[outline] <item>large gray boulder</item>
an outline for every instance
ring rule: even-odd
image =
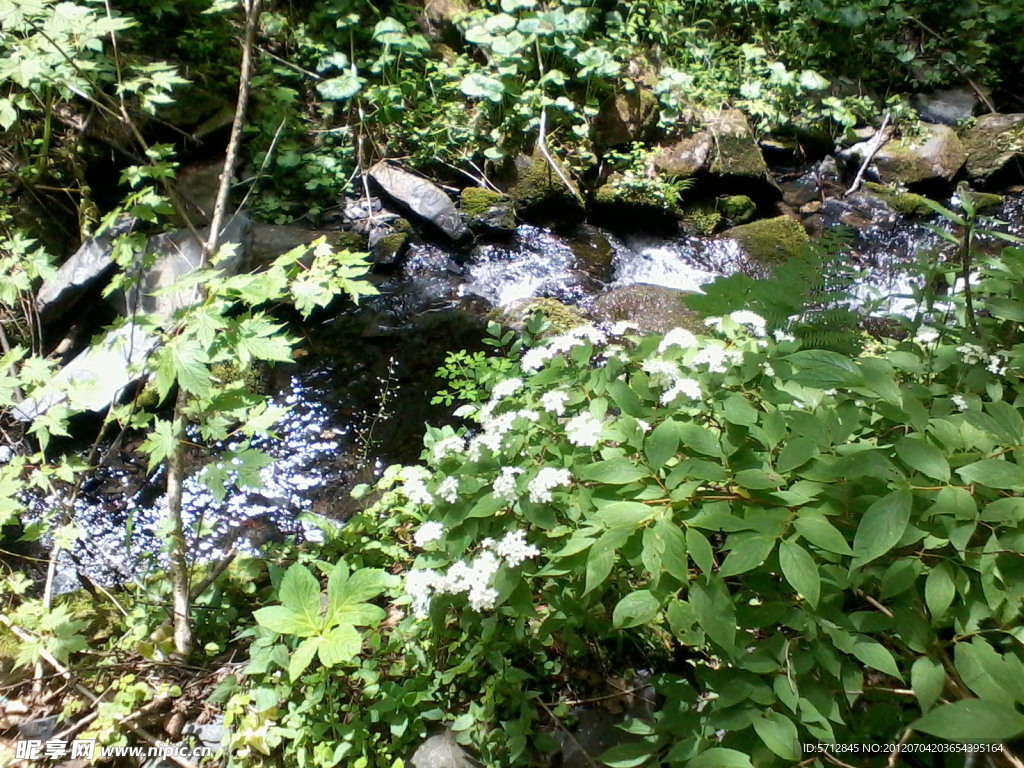
[[[950,183],[963,166],[967,158],[965,148],[954,130],[948,126],[922,123],[918,135],[888,141],[878,152],[872,161],[882,182],[912,186],[917,184]],[[864,142],[851,148],[850,153],[862,161],[872,142]]]
[[[378,185],[384,194],[418,219],[442,234],[454,243],[458,243],[469,237],[469,231],[463,222],[456,208],[445,192],[430,181],[387,162],[381,162],[372,167],[368,172],[369,177]]]
[[[973,126],[963,133],[963,142],[967,154],[966,169],[967,175],[971,180],[986,183],[998,176],[1003,176],[1007,182],[1012,183],[1024,178],[1024,113],[992,114],[979,117]]]
[[[911,104],[918,113],[921,119],[927,122],[954,126],[971,118],[980,102],[977,93],[969,87],[957,87],[959,88],[940,89],[930,93],[912,95]]]

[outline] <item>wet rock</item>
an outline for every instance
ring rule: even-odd
[[[403,231],[386,232],[382,230],[374,230],[369,237],[369,249],[374,263],[380,266],[393,267],[399,265],[408,251],[409,246],[408,233]]]
[[[719,236],[735,240],[749,261],[762,265],[769,265],[781,263],[794,256],[799,255],[809,242],[808,235],[798,222],[787,216],[781,216],[774,218],[761,220],[731,228]]]
[[[460,209],[469,228],[476,233],[510,238],[515,232],[516,224],[511,198],[499,193],[479,187],[470,187],[461,191]]]
[[[967,155],[966,168],[967,176],[973,181],[986,184],[1012,184],[1024,179],[1024,113],[992,114],[979,117],[973,126],[963,133],[963,142]]]
[[[723,223],[723,214],[717,210],[715,204],[711,201],[702,201],[686,206],[681,216],[681,223],[684,231],[688,234],[700,237],[711,236]]]
[[[569,247],[575,257],[578,268],[597,280],[603,282],[610,282],[613,277],[613,267],[614,249],[606,236],[599,230],[591,226],[583,225],[577,231],[569,242]]]
[[[531,316],[537,313],[542,314],[549,323],[548,334],[560,334],[587,323],[588,317],[585,311],[576,306],[564,303],[556,299],[545,297],[517,301],[497,314],[502,325],[518,330],[522,330]]]
[[[567,171],[559,164],[560,176],[552,167],[550,163],[538,149],[532,156],[521,155],[511,164],[512,180],[507,191],[513,202],[517,216],[522,220],[543,225],[562,226],[579,222],[584,217],[584,209],[578,188]]]
[[[962,199],[968,199],[977,211],[983,211],[1001,207],[1005,204],[1006,200],[1004,196],[990,193],[978,192],[970,188],[964,181],[958,185],[957,192]]]
[[[168,320],[179,310],[195,303],[200,298],[201,286],[196,285],[171,293],[164,292],[181,278],[189,274],[202,264],[203,248],[188,230],[178,230],[150,238],[146,252],[158,254],[155,262],[143,272],[137,284],[131,286],[118,302],[121,313],[129,316],[138,312],[155,315],[159,320]],[[220,242],[222,246],[234,246],[233,253],[216,265],[224,274],[233,274],[248,257],[251,240],[252,222],[240,212],[228,219],[221,233]],[[199,231],[204,240],[208,237],[208,229]]]
[[[27,721],[20,724],[17,728],[18,734],[21,739],[30,740],[47,740],[57,731],[58,721],[58,716],[53,715],[46,717]]]
[[[205,162],[193,164],[181,170],[175,185],[175,193],[185,208],[185,213],[195,227],[207,226],[211,220],[219,188],[220,176],[223,169],[224,158],[220,157]]]
[[[706,131],[701,131],[691,136],[680,140],[670,147],[663,148],[656,153],[652,159],[655,169],[671,176],[686,178],[693,176],[707,169],[712,150],[714,146],[714,141],[710,133]]]
[[[657,97],[646,88],[638,87],[630,92],[620,92],[609,98],[602,104],[593,124],[593,140],[596,148],[603,149],[643,141],[650,138],[657,126],[660,109]]]
[[[473,768],[474,763],[466,752],[460,747],[451,731],[446,731],[429,737],[416,749],[409,761],[409,765],[413,768]]]
[[[927,203],[928,198],[896,187],[870,182],[866,182],[864,186],[866,191],[872,194],[893,210],[905,216],[928,216],[935,212]]]
[[[594,208],[608,228],[633,230],[648,228],[664,228],[682,212],[679,205],[680,192],[673,189],[671,180],[665,179],[658,183],[644,179],[629,178],[619,173],[613,173],[594,195]]]
[[[783,202],[791,206],[799,207],[814,201],[820,200],[821,194],[817,177],[812,173],[781,183]]]
[[[599,295],[594,299],[591,311],[597,320],[610,322],[627,321],[636,324],[641,331],[663,333],[675,327],[688,328],[694,332],[703,331],[703,324],[698,315],[684,306],[681,299],[687,292],[667,287],[643,284],[636,284],[623,287],[613,288]]]
[[[918,113],[921,119],[927,122],[955,126],[959,123],[970,119],[979,105],[980,101],[974,90],[968,87],[958,87],[960,88],[942,89],[926,94],[914,94],[911,98],[911,104]]]
[[[452,202],[445,192],[428,180],[386,162],[380,162],[368,171],[369,176],[387,196],[414,216],[453,243],[460,243],[469,236],[469,232]]]
[[[953,129],[943,125],[932,125],[921,123],[919,136],[892,140],[882,146],[872,161],[882,182],[911,186],[921,184],[950,182],[964,165],[967,156],[963,145]],[[852,147],[850,153],[861,161],[869,150],[869,141]]]
[[[828,199],[820,210],[822,224],[840,224],[859,230],[889,230],[893,228],[898,217],[893,208],[877,195],[869,191],[859,191],[843,199],[833,198]]]
[[[216,751],[220,746],[223,741],[226,731],[224,727],[224,720],[223,715],[218,715],[213,722],[202,724],[194,722],[190,722],[185,725],[182,733],[186,736],[192,736],[203,746],[211,750]]]
[[[112,246],[113,234],[109,233],[87,240],[60,268],[54,277],[44,281],[37,294],[36,301],[39,313],[44,322],[50,322],[60,318],[75,304],[90,287],[109,277],[113,272],[115,265],[112,256]]]
[[[159,110],[159,118],[188,135],[194,140],[201,142],[219,131],[227,131],[233,122],[235,110],[235,98],[229,89],[219,89],[207,86],[195,80],[176,90],[175,99]]]

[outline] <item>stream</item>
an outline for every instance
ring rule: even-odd
[[[355,484],[373,481],[389,463],[417,461],[422,448],[423,425],[444,423],[452,409],[428,404],[443,383],[434,376],[449,350],[479,349],[488,312],[544,296],[588,309],[598,294],[643,283],[692,292],[719,276],[750,268],[733,240],[711,238],[616,235],[587,225],[571,236],[523,224],[509,242],[480,243],[460,266],[446,250],[427,242],[413,245],[401,269],[374,277],[381,294],[306,327],[297,365],[275,369],[268,384],[276,403],[290,408],[271,438],[259,444],[274,460],[259,470],[260,491],[232,487],[220,502],[193,477],[187,482],[184,506],[188,524],[203,531],[191,546],[198,560],[215,557],[233,543],[244,551],[289,536],[316,541],[326,521],[343,522],[359,505],[348,495]],[[75,523],[89,534],[62,558],[56,590],[78,589],[81,576],[105,584],[125,583],[160,562],[163,470],[148,475],[145,460],[130,440],[108,452],[108,464],[84,485],[74,507]],[[947,252],[952,246],[930,227],[949,228],[938,216],[926,221],[874,211],[868,225],[857,228],[847,251],[861,275],[856,291],[861,301],[877,300],[883,313],[912,313],[907,268],[924,254]],[[1024,196],[1016,195],[989,215],[1008,223],[1002,230],[1024,236]],[[35,515],[53,508],[59,499],[51,497],[30,500]],[[826,225],[837,223],[849,209],[821,210]]]

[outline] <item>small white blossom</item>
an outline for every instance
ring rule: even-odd
[[[430,600],[438,574],[432,570],[413,570],[406,574],[405,590],[412,598],[412,611],[415,616],[422,618],[428,614]]]
[[[658,348],[659,354],[665,352],[669,347],[676,346],[685,349],[691,348],[697,344],[697,340],[693,333],[683,328],[673,328],[665,335]]]
[[[552,357],[553,351],[549,346],[541,346],[528,349],[523,355],[520,362],[521,367],[525,371],[536,371],[542,368],[548,360]]]
[[[539,555],[541,551],[537,547],[526,543],[526,531],[518,530],[509,533],[497,544],[496,549],[497,554],[504,558],[509,567],[515,567],[525,560]]]
[[[493,548],[495,544],[495,540],[490,537],[486,537],[488,538],[483,539],[480,543],[481,548],[485,549],[489,549]]]
[[[608,334],[616,336],[623,336],[629,331],[638,329],[638,326],[634,323],[630,321],[618,321],[608,326]]]
[[[721,330],[723,323],[723,318],[719,317],[708,317],[704,322],[705,327],[711,328],[717,331]]]
[[[732,321],[740,325],[747,326],[752,334],[759,337],[765,336],[766,332],[766,322],[761,316],[751,311],[745,310],[732,312],[729,316]]]
[[[709,345],[701,349],[693,360],[693,365],[707,365],[708,371],[712,373],[725,373],[730,366],[742,360],[742,352],[721,347]]]
[[[776,342],[779,343],[795,341],[795,336],[791,334],[781,330],[777,330],[772,333]]]
[[[828,396],[835,396],[837,393],[837,389],[831,388],[823,390],[823,395]]]
[[[538,422],[540,417],[539,413],[533,410],[527,409],[522,409],[517,412],[518,417],[531,422]]]
[[[927,326],[923,326],[917,330],[915,337],[916,341],[923,345],[929,344],[935,341],[941,336],[937,329]]]
[[[1006,373],[1007,367],[999,355],[990,355],[988,359],[989,360],[987,370],[991,373],[998,376],[1002,376]]]
[[[774,369],[768,361],[763,363],[762,367],[764,375],[769,377],[773,377],[776,375]]]
[[[523,380],[518,378],[509,378],[500,382],[493,387],[491,394],[491,400],[496,401],[502,399],[511,395],[518,391],[523,385]]]
[[[573,480],[569,470],[549,467],[544,467],[538,473],[536,477],[531,480],[528,487],[530,500],[535,503],[549,503],[553,500],[552,489],[559,486],[569,486]]]
[[[696,379],[688,378],[679,378],[674,382],[672,387],[664,392],[661,398],[661,403],[666,405],[670,403],[681,393],[691,400],[699,400],[704,396],[699,383]]]
[[[521,474],[523,470],[516,467],[503,467],[500,475],[494,480],[492,491],[495,497],[504,501],[513,502],[518,499],[518,491],[515,476]]]
[[[424,481],[430,476],[428,471],[421,467],[407,467],[402,470],[403,485],[402,483],[402,491],[410,501],[416,504],[428,505],[434,500]]]
[[[552,390],[541,395],[541,405],[545,411],[552,413],[558,416],[564,414],[567,403],[570,397],[569,393],[561,390]]]
[[[969,406],[967,401],[965,397],[959,394],[955,394],[951,396],[951,400],[954,405],[958,410],[963,411],[967,410]]]
[[[658,359],[650,359],[644,361],[641,367],[650,377],[651,384],[656,387],[667,388],[671,387],[682,375],[680,368],[677,363]]]
[[[413,537],[414,542],[416,546],[421,548],[429,543],[440,539],[444,531],[444,527],[440,522],[434,521],[429,521],[422,524]]]
[[[589,341],[594,345],[599,345],[604,344],[607,340],[607,334],[593,325],[588,324],[575,327],[569,331],[564,335],[576,339],[585,339]]]
[[[456,502],[458,498],[458,479],[454,476],[449,476],[442,481],[436,491],[436,495],[451,505]]]
[[[646,421],[641,419],[637,419],[637,425],[643,433],[649,432],[652,426]]]
[[[460,453],[466,449],[466,440],[461,436],[455,435],[443,439],[434,444],[433,449],[433,457],[435,461],[439,461],[445,457],[453,453]]]
[[[569,440],[573,445],[589,447],[595,447],[599,441],[603,426],[602,422],[588,413],[583,413],[570,420],[566,425],[566,434]]]
[[[988,358],[983,348],[978,345],[970,343],[966,343],[957,347],[956,351],[960,353],[964,363],[970,365],[985,362]]]

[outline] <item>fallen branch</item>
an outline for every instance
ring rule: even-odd
[[[873,138],[868,149],[869,150],[851,186],[843,195],[844,198],[856,191],[861,185],[866,170],[875,156],[888,139],[888,132],[890,117],[890,113],[886,111],[881,127],[878,132]]]
[[[539,126],[537,147],[554,172],[574,197],[583,204],[584,200],[574,185],[570,182],[549,152],[547,148],[546,137],[546,108],[542,107]]]

